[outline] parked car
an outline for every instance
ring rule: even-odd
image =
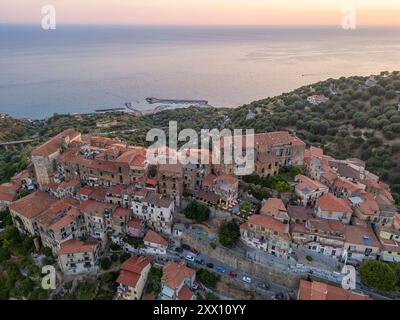
[[[193,262],[195,261],[195,258],[191,255],[186,255],[186,260]]]
[[[243,276],[242,280],[247,283],[250,284],[252,283],[252,279],[251,278],[247,276]]]
[[[183,244],[182,243],[182,248],[185,250],[190,251],[190,249],[191,249],[189,245]]]
[[[217,270],[216,268],[217,272],[224,273],[226,272],[225,268],[224,268],[220,266],[218,268],[217,266]]]
[[[266,290],[270,289],[270,285],[267,283],[260,283],[258,286],[258,287]]]
[[[230,277],[235,278],[237,277],[237,273],[233,271],[230,271],[228,274]]]
[[[214,268],[214,264],[212,263],[207,263],[206,266],[211,269]]]
[[[183,252],[183,248],[181,247],[176,247],[175,250],[176,252],[181,253]]]
[[[203,259],[195,258],[195,261],[197,264],[204,265],[205,263]]]
[[[190,248],[189,252],[190,250],[193,254],[198,255],[199,253],[199,251],[194,248]]]

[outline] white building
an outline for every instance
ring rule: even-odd
[[[58,261],[60,268],[65,275],[70,275],[97,272],[99,271],[98,262],[100,255],[100,242],[96,240],[91,240],[87,242],[80,241],[72,239],[62,243],[58,252]]]
[[[174,208],[174,202],[168,197],[166,197],[156,192],[145,189],[143,189],[135,194],[132,201],[132,210],[135,217],[145,221],[147,225],[158,232],[163,233],[169,235],[172,233],[172,223]]]

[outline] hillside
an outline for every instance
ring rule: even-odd
[[[201,108],[194,107],[183,109],[168,110],[145,117],[137,117],[123,113],[75,115],[55,115],[43,121],[28,122],[20,120],[10,119],[1,124],[1,141],[7,141],[34,136],[35,132],[39,133],[36,144],[68,127],[72,127],[84,133],[96,133],[120,138],[132,144],[145,145],[146,131],[153,127],[167,128],[169,120],[177,120],[179,129],[192,128],[198,131],[204,128],[253,128],[257,132],[280,130],[292,130],[308,144],[323,147],[326,153],[340,159],[356,157],[366,161],[367,169],[379,175],[382,179],[390,184],[397,202],[400,206],[400,112],[398,108],[400,101],[400,72],[383,72],[373,77],[363,77],[355,76],[347,78],[332,79],[301,87],[291,92],[257,101],[233,109]],[[27,145],[23,153],[0,150],[0,180],[6,180],[14,170],[22,166],[21,157],[30,149]],[[326,96],[328,100],[318,105],[314,105],[307,101],[308,96],[316,94]]]
[[[291,92],[257,101],[232,109],[198,109],[192,108],[171,110],[147,117],[152,126],[166,127],[169,119],[177,120],[180,128],[193,128],[197,130],[204,128],[220,128],[224,126],[230,128],[252,128],[257,132],[262,132],[280,130],[288,130],[293,131],[309,145],[320,146],[324,148],[326,153],[338,159],[344,159],[350,157],[357,157],[366,161],[367,169],[379,175],[382,179],[390,184],[398,204],[400,204],[400,111],[399,107],[400,99],[400,72],[383,72],[373,77],[363,77],[355,76],[347,78],[331,79],[302,87]],[[308,96],[317,94],[326,96],[329,100],[318,105],[313,105],[307,101]]]

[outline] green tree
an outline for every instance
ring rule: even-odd
[[[197,271],[196,275],[196,279],[205,286],[209,288],[215,288],[216,285],[218,281],[218,277],[216,275],[205,269],[201,269]]]
[[[200,203],[194,200],[189,203],[189,204],[185,209],[185,216],[190,219],[194,220],[199,223],[206,221],[209,217],[210,210],[207,206]]]
[[[100,264],[101,268],[104,270],[108,270],[111,266],[112,262],[109,258],[105,257],[106,258],[101,259]]]
[[[222,245],[227,246],[231,246],[239,239],[240,235],[240,231],[239,227],[234,220],[232,220],[222,225],[219,231],[219,241]]]
[[[359,270],[362,283],[372,288],[385,292],[391,292],[395,291],[396,287],[397,279],[395,271],[386,263],[376,260],[372,260],[368,261],[365,261],[361,266]]]

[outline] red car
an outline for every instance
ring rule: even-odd
[[[199,251],[194,248],[191,248],[190,251],[191,252],[196,255],[200,254],[199,253]]]
[[[237,273],[232,271],[231,270],[228,274],[230,277],[235,278],[237,277]]]

